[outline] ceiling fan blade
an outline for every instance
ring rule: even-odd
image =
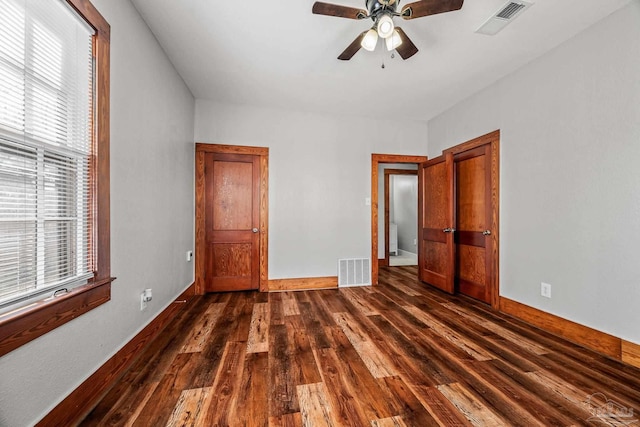
[[[415,45],[409,38],[406,34],[400,27],[396,27],[396,29],[400,35],[402,42],[396,49],[397,53],[401,56],[403,60],[405,60],[411,57],[417,53],[419,49]]]
[[[312,9],[312,13],[315,14],[325,15],[353,19],[362,19],[367,18],[368,14],[366,10],[349,7],[321,2],[315,2]]]
[[[422,0],[405,5],[402,9],[401,15],[405,20],[428,16],[453,11],[461,9],[463,5],[464,0]]]
[[[338,58],[340,60],[350,60],[360,49],[362,40],[368,31],[365,31],[358,36],[340,55]]]

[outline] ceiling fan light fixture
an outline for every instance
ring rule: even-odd
[[[368,51],[374,51],[377,44],[378,38],[378,33],[375,29],[370,29],[365,35],[362,40],[361,43],[362,48],[363,48]]]
[[[377,31],[379,36],[386,39],[388,37],[393,33],[394,29],[394,25],[391,16],[387,14],[383,14],[377,21]]]
[[[394,29],[394,30],[390,36],[386,38],[386,46],[388,51],[392,51],[398,47],[402,44],[402,39],[397,29]]]

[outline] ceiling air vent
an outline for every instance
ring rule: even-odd
[[[488,35],[494,35],[496,34],[523,12],[533,4],[531,3],[519,0],[516,0],[508,2],[502,7],[479,28],[475,31],[478,33]]]

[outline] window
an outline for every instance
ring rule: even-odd
[[[110,296],[109,193],[108,91],[109,87],[109,26],[88,1],[81,0],[0,0],[0,147],[0,356],[108,300]]]

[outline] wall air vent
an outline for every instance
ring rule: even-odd
[[[502,9],[496,16],[499,18],[504,19],[512,19],[521,9],[525,8],[525,4],[510,2],[507,6]]]
[[[360,258],[356,259],[338,259],[338,287],[363,286],[371,285],[370,274],[370,258]]]
[[[503,6],[493,15],[479,28],[475,31],[478,33],[488,35],[495,35],[518,16],[532,5],[534,3],[518,0],[513,0],[508,2]]]

